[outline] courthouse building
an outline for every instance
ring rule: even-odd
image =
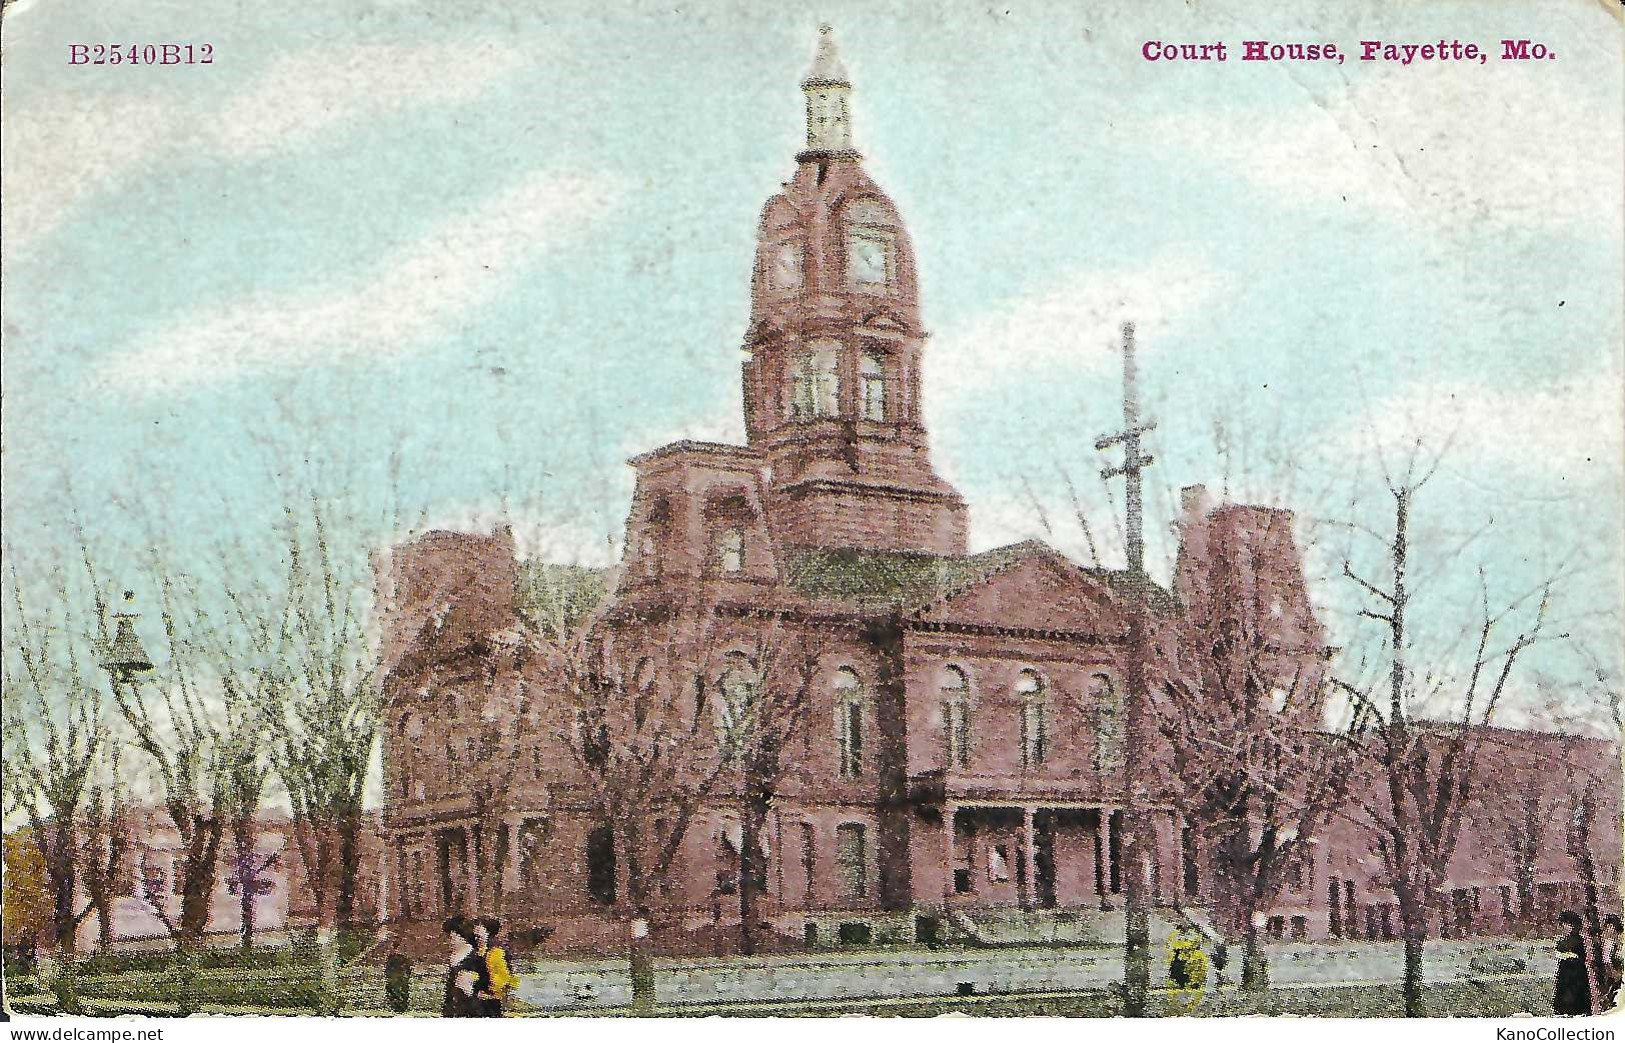
[[[1106,940],[1121,933],[1125,572],[1080,565],[1038,541],[969,553],[966,500],[932,465],[920,362],[929,349],[909,228],[854,148],[850,79],[828,34],[805,80],[807,143],[788,182],[760,210],[742,374],[745,445],[677,441],[632,458],[637,477],[620,567],[597,575],[517,563],[511,534],[429,533],[394,549],[379,571],[386,609],[385,832],[394,916],[433,923],[449,911],[501,908],[517,924],[544,926],[559,947],[625,937],[624,854],[613,831],[594,818],[563,734],[574,711],[521,638],[520,611],[536,584],[563,584],[601,611],[602,625],[661,648],[659,631],[701,611],[712,621],[714,655],[699,663],[650,659],[651,691],[680,700],[693,678],[751,653],[765,626],[819,648],[812,715],[767,822],[764,918],[782,945],[912,937],[926,928],[973,940]],[[1307,594],[1288,511],[1214,502],[1190,488],[1180,523],[1181,552],[1172,587],[1149,592],[1156,648],[1182,625],[1185,600],[1223,566],[1227,583],[1252,591],[1283,674],[1314,678],[1327,659],[1326,641]],[[1377,860],[1366,840],[1343,826],[1297,876],[1267,930],[1285,939],[1393,931]],[[724,897],[738,859],[740,822],[725,792],[688,829],[671,878],[677,932],[738,921],[738,902]],[[1147,792],[1156,834],[1151,887],[1164,924],[1210,900],[1201,839],[1163,786]],[[1487,817],[1463,838],[1461,930],[1510,929],[1515,868],[1475,851],[1497,847],[1501,827]],[[1540,884],[1575,881],[1557,836],[1542,857]],[[1563,759],[1569,739],[1524,735],[1522,742]],[[1617,884],[1617,839],[1604,872]]]

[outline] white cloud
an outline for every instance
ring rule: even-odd
[[[372,45],[312,49],[281,58],[210,112],[195,107],[195,97],[151,93],[139,96],[80,90],[48,92],[20,106],[8,104],[2,128],[5,159],[4,225],[8,248],[17,251],[51,231],[79,204],[167,155],[247,160],[297,148],[339,125],[376,118],[411,106],[456,103],[472,99],[522,64],[525,55],[512,46],[461,42],[420,46]]]
[[[1419,439],[1425,451],[1435,452],[1450,446],[1450,457],[1474,460],[1474,471],[1491,464],[1559,475],[1568,481],[1619,480],[1619,462],[1625,454],[1625,413],[1619,375],[1603,373],[1590,378],[1581,376],[1547,388],[1475,384],[1417,383],[1374,405],[1363,419],[1325,447],[1330,454],[1382,452],[1390,467],[1401,466]]]
[[[19,111],[8,108],[0,132],[5,161],[3,224],[9,253],[17,252],[56,226],[76,205],[109,187],[171,140],[175,111],[151,98],[111,97],[81,92],[64,93]]]
[[[143,336],[102,371],[108,387],[158,391],[233,378],[278,367],[297,367],[361,357],[396,357],[411,352],[508,288],[530,257],[568,244],[611,206],[618,187],[606,180],[575,175],[537,174],[455,216],[382,261],[369,276],[343,286],[312,285],[288,291],[259,293],[182,315]]]
[[[408,106],[465,102],[479,96],[490,84],[520,67],[522,54],[510,45],[447,43],[423,46],[369,45],[326,48],[288,55],[275,62],[246,89],[230,98],[214,118],[214,148],[227,157],[242,158],[284,151],[338,123],[376,117]]]
[[[1530,227],[1589,225],[1618,229],[1625,220],[1625,186],[1617,159],[1625,144],[1625,126],[1618,103],[1577,104],[1570,85],[1539,70],[1489,70],[1474,66],[1435,65],[1392,69],[1355,68],[1352,82],[1292,75],[1305,94],[1304,104],[1289,112],[1255,109],[1203,110],[1165,116],[1144,129],[1146,141],[1177,141],[1194,156],[1229,170],[1290,205],[1349,205],[1377,211],[1392,219],[1438,227],[1485,223]]]
[[[1081,271],[999,307],[963,327],[944,331],[928,345],[924,363],[933,397],[979,387],[995,372],[1010,366],[1030,374],[1055,367],[1093,368],[1117,365],[1122,322],[1134,320],[1139,344],[1153,352],[1166,336],[1216,298],[1225,278],[1199,257],[1166,253],[1137,268],[1104,268]]]

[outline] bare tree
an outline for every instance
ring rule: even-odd
[[[1153,708],[1158,728],[1168,743],[1175,781],[1213,860],[1217,904],[1228,935],[1245,937],[1242,981],[1245,989],[1267,988],[1267,967],[1261,952],[1258,921],[1313,856],[1313,846],[1344,795],[1351,757],[1346,738],[1324,732],[1325,695],[1323,657],[1318,628],[1294,636],[1299,647],[1281,647],[1266,622],[1275,617],[1270,606],[1291,593],[1277,589],[1272,577],[1243,577],[1233,555],[1220,555],[1211,564],[1204,581],[1189,592],[1185,624],[1177,636],[1176,670]],[[1271,524],[1287,524],[1284,515],[1275,515]]]
[[[13,560],[11,575],[12,616],[7,627],[3,682],[3,711],[10,798],[29,824],[32,841],[38,846],[52,900],[52,937],[55,950],[70,957],[76,950],[76,933],[90,908],[76,909],[82,819],[97,771],[111,741],[100,690],[86,680],[81,659],[90,646],[76,628],[63,575],[52,572],[54,611],[42,611],[27,600]]]
[[[1602,937],[1602,893],[1598,871],[1598,818],[1604,787],[1614,784],[1582,770],[1571,779],[1567,803],[1570,812],[1565,833],[1565,847],[1580,874],[1583,892],[1582,916],[1586,927],[1586,965],[1592,1014],[1603,1013],[1605,997],[1601,984],[1608,980],[1611,972]],[[1618,810],[1616,805],[1612,810],[1617,818]]]
[[[740,952],[746,956],[756,952],[760,898],[766,886],[767,856],[764,841],[766,823],[785,779],[798,765],[791,751],[799,744],[814,704],[814,684],[817,674],[817,645],[802,637],[787,635],[781,621],[773,620],[752,638],[749,650],[729,653],[735,661],[709,690],[721,700],[725,764],[739,809],[741,826],[737,889],[740,902]],[[855,704],[837,711],[862,713],[861,706]],[[854,758],[862,756],[859,749],[842,752]]]
[[[557,737],[578,770],[590,815],[612,834],[623,859],[624,907],[648,928],[632,940],[631,965],[635,1007],[648,1010],[655,998],[649,932],[658,928],[670,910],[670,874],[696,814],[725,799],[730,782],[735,782],[751,838],[742,844],[741,876],[760,875],[762,810],[785,771],[781,754],[805,713],[805,690],[780,671],[790,663],[763,634],[730,646],[718,634],[711,605],[688,606],[651,625],[591,619],[569,633],[530,632],[546,658],[550,681],[560,695],[565,724]],[[755,888],[740,901],[754,916]]]
[[[92,783],[81,823],[77,860],[83,887],[98,920],[98,951],[108,952],[114,941],[114,902],[119,893],[119,883],[129,867],[130,839],[127,831],[130,825],[129,802],[119,775],[120,759],[116,751],[111,758],[106,780]]]
[[[290,798],[295,838],[316,905],[319,925],[346,927],[353,926],[365,820],[364,795],[379,732],[381,696],[376,677],[375,643],[365,624],[363,599],[366,589],[331,543],[326,508],[313,498],[308,520],[287,513],[287,584],[274,633],[268,634],[265,683],[274,696],[277,735],[272,760]]]
[[[181,901],[178,919],[170,915],[167,897],[145,887],[143,894],[182,952],[201,941],[206,930],[217,876],[225,818],[225,793],[219,753],[226,730],[220,718],[229,714],[205,687],[210,681],[203,669],[204,650],[186,639],[177,613],[183,611],[173,575],[161,571],[159,581],[165,644],[169,654],[165,675],[153,682],[138,681],[132,672],[115,669],[111,678],[114,700],[133,735],[134,745],[146,755],[156,772],[162,804],[179,837],[182,853],[176,864]],[[87,559],[100,620],[106,618],[105,601]],[[104,643],[112,647],[103,623]]]
[[[1383,627],[1387,660],[1385,701],[1375,694],[1383,679],[1361,684],[1338,679],[1336,686],[1354,702],[1356,715],[1367,727],[1367,737],[1359,746],[1378,785],[1375,797],[1354,799],[1355,819],[1369,830],[1396,900],[1404,943],[1404,997],[1407,1016],[1423,1016],[1422,957],[1431,914],[1442,907],[1442,888],[1460,836],[1487,733],[1521,655],[1546,635],[1551,579],[1492,610],[1487,580],[1480,569],[1480,595],[1473,625],[1466,627],[1472,650],[1463,669],[1440,661],[1419,674],[1412,662],[1411,518],[1418,495],[1437,471],[1438,456],[1424,469],[1416,453],[1402,475],[1383,474],[1394,512],[1391,532],[1379,533],[1392,582],[1382,587],[1344,563],[1345,576],[1359,588],[1368,605],[1360,614]],[[1453,706],[1448,719],[1420,719],[1413,714],[1413,703]]]

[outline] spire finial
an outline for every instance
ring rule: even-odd
[[[798,158],[814,156],[853,158],[849,100],[851,84],[847,70],[840,56],[832,25],[820,24],[814,61],[801,83],[806,102],[807,148]]]
[[[817,47],[813,63],[802,83],[802,87],[817,86],[841,86],[850,87],[850,80],[845,66],[840,56],[832,25],[825,23],[820,25]]]

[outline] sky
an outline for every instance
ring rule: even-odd
[[[1417,444],[1448,452],[1417,510],[1418,545],[1449,575],[1428,593],[1440,636],[1470,617],[1480,565],[1498,601],[1561,573],[1558,613],[1574,638],[1537,650],[1534,674],[1568,686],[1618,681],[1620,645],[1625,118],[1619,13],[1601,0],[1526,3],[1308,2],[1290,5],[1192,2],[697,4],[334,1],[316,6],[104,0],[17,0],[3,23],[3,512],[7,555],[26,581],[73,557],[73,516],[114,569],[155,540],[184,560],[223,543],[257,547],[296,488],[400,514],[403,527],[516,525],[528,552],[558,560],[613,561],[632,490],[627,457],[679,437],[741,440],[739,373],[757,214],[793,169],[803,129],[799,87],[821,20],[834,25],[854,81],[855,140],[871,173],[899,205],[917,254],[927,328],[924,404],[936,465],[968,498],[975,548],[1038,536],[1083,560],[1089,552],[1071,505],[1070,480],[1107,561],[1120,561],[1119,496],[1100,484],[1094,438],[1119,422],[1117,324],[1137,321],[1155,464],[1148,479],[1151,569],[1166,576],[1178,488],[1195,483],[1299,511],[1317,590],[1341,641],[1355,621],[1341,559],[1381,564],[1314,518],[1383,523],[1380,471]],[[1483,63],[1277,63],[1236,61],[1240,41],[1476,41],[1493,55]],[[74,43],[210,44],[210,65],[70,65]],[[1145,41],[1229,41],[1230,62],[1147,62]],[[1554,58],[1500,61],[1502,38],[1544,41]]]

